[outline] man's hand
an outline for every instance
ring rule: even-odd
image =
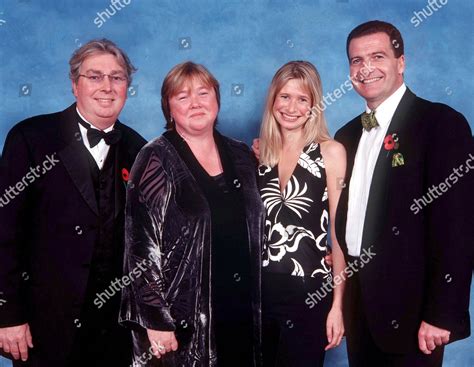
[[[253,143],[251,148],[254,154],[258,161],[260,157],[259,142],[259,138],[255,138],[254,140],[253,138]]]
[[[175,337],[174,332],[166,331],[162,331],[147,329],[147,333],[150,343],[152,347],[153,353],[154,356],[159,359],[160,357],[168,352],[175,351],[178,349],[178,343]]]
[[[419,349],[425,354],[431,354],[434,349],[438,346],[449,343],[450,331],[436,327],[423,321],[422,321],[419,329],[418,334]]]
[[[21,357],[22,361],[27,361],[28,357],[28,347],[33,348],[32,338],[28,324],[22,324],[22,325],[10,327],[0,328],[0,346],[4,351],[6,353],[10,353],[16,361]]]

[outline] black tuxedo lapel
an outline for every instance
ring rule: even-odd
[[[114,217],[117,217],[120,212],[124,210],[125,202],[125,185],[124,187],[125,182],[122,177],[122,162],[125,160],[122,158],[124,147],[120,145],[122,144],[117,144],[116,148],[115,157],[114,169],[115,175],[114,179],[115,191],[114,189],[115,195],[115,206]]]
[[[74,104],[64,111],[60,130],[61,138],[65,144],[64,148],[58,152],[59,156],[74,184],[77,188],[86,202],[95,214],[98,215],[98,208],[93,186],[87,154],[87,149],[84,145],[77,121],[80,118],[76,110],[76,104]]]
[[[116,122],[115,128],[122,131],[122,138],[116,146],[115,163],[115,217],[117,217],[120,213],[124,211],[125,205],[126,190],[125,189],[126,181],[124,178],[124,173],[126,176],[130,172],[131,166],[133,162],[129,163],[130,157],[129,153],[127,149],[127,136],[120,122]],[[121,171],[125,169],[127,173]]]
[[[384,144],[382,143],[374,171],[370,188],[364,224],[362,243],[362,248],[368,248],[375,243],[384,224],[385,216],[383,211],[387,208],[387,196],[390,189],[391,181],[391,174],[396,167],[392,167],[392,153],[384,149]],[[409,89],[407,89],[400,102],[393,116],[387,132],[386,136],[395,133],[399,135],[404,135],[403,132],[410,128],[410,112],[413,113],[413,103],[416,97]],[[403,152],[403,141],[400,141],[400,148]]]
[[[350,179],[352,174],[355,158],[360,140],[362,135],[363,129],[360,123],[355,126],[355,129],[351,133],[351,139],[345,145],[347,152],[347,169],[346,173],[347,181],[347,190],[350,185]]]
[[[360,122],[360,116],[350,125],[350,129],[344,137],[336,137],[336,139],[342,143],[346,150],[347,162],[347,166],[345,180],[345,186],[343,186],[337,210],[335,223],[336,227],[336,234],[341,248],[346,255],[348,255],[347,249],[347,245],[345,240],[345,236],[347,221],[348,204],[350,183],[355,157],[362,134],[362,126]]]
[[[124,212],[126,195],[126,187],[129,175],[137,153],[136,150],[137,143],[134,143],[130,135],[124,125],[117,120],[114,129],[119,129],[122,133],[122,137],[120,141],[116,146],[115,165],[115,217]]]

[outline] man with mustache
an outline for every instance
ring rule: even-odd
[[[112,285],[116,290],[117,279],[122,279],[125,187],[129,171],[138,152],[146,142],[140,135],[117,120],[125,103],[134,68],[126,54],[111,41],[103,39],[91,41],[75,51],[70,60],[70,77],[76,102],[61,112],[29,118],[15,125],[7,135],[1,160],[0,192],[2,196],[0,210],[0,293],[5,302],[0,308],[0,348],[14,359],[14,366],[128,366],[131,362],[131,339],[128,331],[118,325],[120,291],[104,293]]]

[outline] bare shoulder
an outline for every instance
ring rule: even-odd
[[[338,162],[345,162],[346,158],[346,151],[343,145],[335,140],[331,139],[320,143],[321,149],[321,153],[326,163],[331,164],[335,164]]]
[[[346,172],[346,150],[342,144],[334,140],[327,140],[321,144],[321,154],[323,158],[325,169],[327,176],[327,182],[328,190],[330,194],[335,192],[334,190],[338,188],[342,179],[343,182]]]

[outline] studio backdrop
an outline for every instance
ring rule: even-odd
[[[128,99],[120,119],[150,140],[163,132],[164,123],[160,103],[160,89],[164,76],[175,64],[188,60],[204,64],[219,80],[221,88],[221,108],[218,127],[223,133],[248,143],[258,134],[266,91],[273,75],[280,66],[291,60],[307,60],[315,64],[322,76],[326,117],[331,134],[364,109],[364,101],[355,92],[350,84],[345,46],[347,34],[357,25],[371,19],[387,20],[397,26],[404,37],[406,63],[405,82],[414,93],[426,99],[445,103],[464,114],[473,129],[474,113],[472,100],[473,80],[473,1],[467,0],[172,0],[0,0],[0,150],[10,128],[17,122],[29,116],[62,110],[74,101],[68,76],[68,60],[74,50],[92,38],[109,38],[125,50],[138,70],[128,91]],[[446,347],[445,367],[474,366],[473,337]],[[345,344],[327,354],[326,366],[347,366]],[[5,360],[0,360],[0,367],[9,366]]]

